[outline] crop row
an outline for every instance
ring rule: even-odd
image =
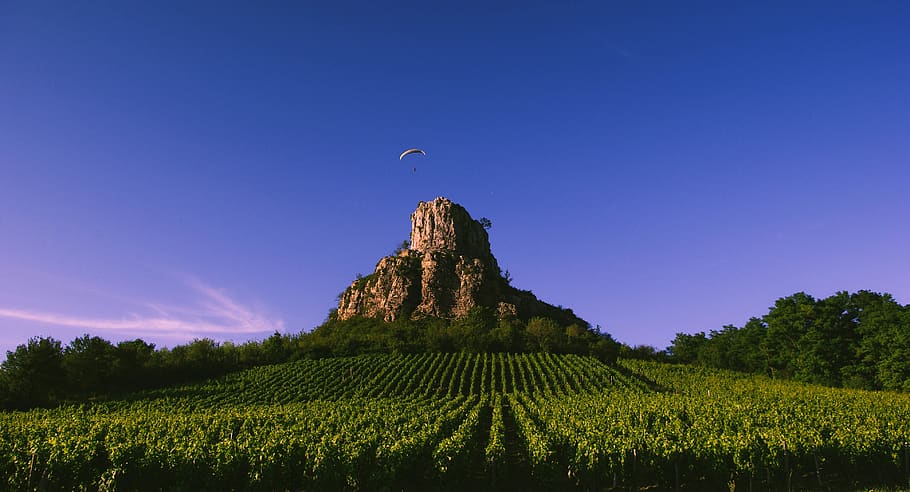
[[[167,399],[172,407],[190,410],[226,405],[279,404],[317,400],[341,400],[358,397],[411,397],[426,398],[466,396],[494,393],[522,392],[555,396],[587,392],[601,392],[620,387],[647,389],[640,381],[592,358],[572,355],[532,354],[499,354],[436,353],[416,355],[378,355],[328,359],[306,360],[280,365],[262,367],[226,376],[206,383],[140,393],[136,398],[149,400]],[[111,402],[116,407],[132,402]]]
[[[619,484],[636,487],[649,480],[670,487],[698,481],[729,485],[762,483],[774,487],[791,487],[796,480],[806,487],[827,487],[830,482],[849,487],[856,478],[870,478],[884,482],[907,483],[910,471],[910,398],[902,394],[822,388],[712,370],[624,360],[624,368],[663,391],[612,391],[609,395],[581,394],[564,397],[519,393],[507,395],[533,470],[538,477],[567,477],[592,489]]]
[[[387,355],[300,362],[256,369],[197,385],[143,393],[130,400],[0,414],[0,489],[307,489],[438,488],[440,482],[468,488],[472,479],[514,484],[523,476],[542,488],[582,487],[587,489],[661,487],[717,488],[758,483],[759,488],[850,488],[865,477],[890,484],[905,483],[910,476],[910,395],[833,389],[698,368],[630,361],[611,368],[591,358],[540,354],[441,354]]]
[[[231,407],[201,411],[174,412],[163,400],[114,411],[81,407],[0,414],[0,478],[0,488],[13,490],[44,489],[213,489],[360,488],[392,483],[400,478],[434,469],[432,460],[447,454],[457,455],[471,438],[469,424],[482,406],[477,397],[458,397],[449,399],[417,400],[395,399],[354,399],[336,402],[320,401],[282,405]],[[445,476],[445,467],[435,466],[439,477]]]

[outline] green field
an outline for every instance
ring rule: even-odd
[[[614,368],[587,356],[542,354],[459,354],[377,355],[303,361],[257,368],[199,384],[140,393],[124,400],[0,414],[0,488],[14,490],[172,490],[425,489],[429,488],[637,490],[643,488],[702,490],[772,490],[800,489],[841,490],[875,485],[906,486],[910,467],[910,395],[824,388],[686,366],[624,361]]]

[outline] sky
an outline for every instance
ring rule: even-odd
[[[237,342],[312,329],[324,321],[338,293],[409,236],[411,214],[419,201],[444,196],[491,220],[492,251],[518,287],[566,307],[624,343],[666,347],[676,334],[712,330],[765,314],[776,299],[802,290],[816,297],[863,289],[891,293],[900,304],[910,304],[910,137],[910,5],[906,2],[328,2],[60,2],[0,0],[0,355],[35,336],[52,336],[65,344],[86,332],[114,341],[142,338],[163,348],[201,337]],[[400,151],[419,146],[428,154],[398,161]]]

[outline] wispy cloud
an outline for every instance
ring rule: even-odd
[[[134,313],[118,318],[99,318],[75,316],[47,311],[27,310],[0,306],[0,317],[58,326],[81,328],[126,334],[175,336],[183,338],[220,335],[225,336],[264,333],[284,330],[284,322],[279,319],[273,319],[259,310],[247,306],[232,298],[225,290],[212,287],[192,276],[184,276],[184,281],[197,295],[193,305],[185,306],[172,306],[151,302],[141,302],[150,313]]]

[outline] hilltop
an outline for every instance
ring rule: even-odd
[[[393,321],[403,317],[412,319],[431,318],[455,319],[468,315],[472,309],[480,307],[493,311],[498,319],[516,318],[525,322],[534,317],[547,317],[563,326],[574,325],[589,327],[589,323],[575,315],[572,311],[543,302],[527,290],[521,290],[511,286],[509,278],[503,274],[492,252],[484,222],[473,219],[465,208],[443,196],[428,202],[420,202],[411,216],[410,241],[395,254],[378,260],[374,273],[356,280],[341,294],[337,314],[338,320],[347,320],[358,316]]]

